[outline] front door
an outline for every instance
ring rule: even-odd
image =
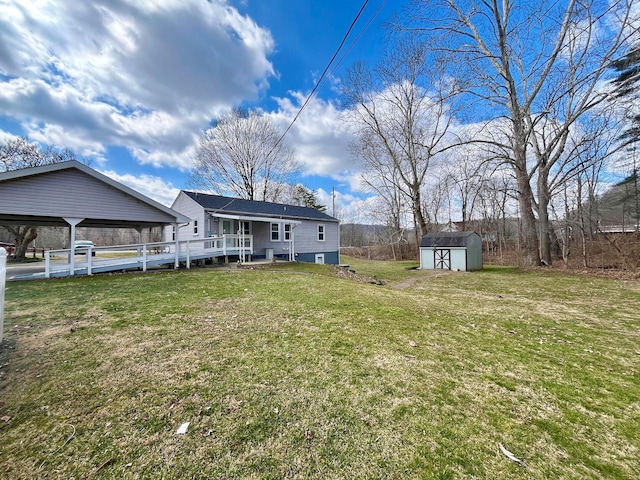
[[[315,263],[318,264],[323,264],[325,263],[325,259],[324,254],[316,254],[315,257]]]
[[[434,269],[451,270],[450,255],[450,249],[435,249],[434,252]]]

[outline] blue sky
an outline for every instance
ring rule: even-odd
[[[0,3],[0,138],[23,134],[31,140],[69,148],[92,162],[91,166],[163,203],[170,204],[179,189],[188,188],[186,174],[192,162],[198,138],[213,119],[237,105],[264,110],[283,131],[319,77],[363,3],[338,0],[246,0],[242,1],[206,0],[97,0],[90,2],[8,0]],[[339,213],[345,221],[356,220],[364,197],[358,188],[359,168],[348,153],[349,137],[339,119],[335,83],[345,69],[359,59],[374,63],[382,50],[386,34],[384,26],[406,3],[400,0],[370,0],[345,46],[345,52],[370,21],[368,28],[287,136],[286,142],[296,150],[303,168],[299,180],[318,193],[326,204],[332,187],[336,188]]]

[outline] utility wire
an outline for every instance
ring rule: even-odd
[[[387,2],[387,0],[383,0],[383,1],[369,21],[365,26],[360,32],[356,38],[351,44],[346,52],[342,55],[338,61],[333,67],[329,73],[320,86],[320,88],[324,85],[333,74],[333,73],[340,65],[348,55],[358,42],[365,32],[370,26],[380,13]]]
[[[295,116],[286,129],[271,149],[267,156],[268,157],[282,141],[293,125],[307,106],[317,90],[324,83],[323,81],[332,64],[338,55],[343,46],[362,13],[369,2],[369,0],[365,0],[358,13],[355,17],[337,49],[310,93],[303,104],[298,111]],[[373,19],[366,25],[365,30],[370,25]],[[364,31],[362,31],[356,40],[356,43]],[[373,18],[375,18],[381,9],[380,8]],[[355,41],[351,46],[349,50],[355,45]],[[338,64],[344,59],[344,55]],[[337,66],[330,71],[333,72]]]

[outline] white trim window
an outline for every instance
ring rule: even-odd
[[[198,220],[196,219],[194,220],[193,221],[193,235],[197,236],[198,234]]]
[[[326,237],[325,225],[323,224],[318,224],[317,227],[317,240],[320,242],[324,242]]]
[[[172,241],[175,241],[176,239],[176,227],[174,224],[172,227]]]
[[[251,221],[241,220],[240,222],[239,229],[242,234],[247,235],[251,235],[252,233],[252,225]]]
[[[270,232],[272,242],[277,242],[281,241],[280,230],[280,224],[278,223],[271,223],[271,228]]]
[[[284,224],[284,241],[289,242],[292,240],[292,228],[291,224]]]

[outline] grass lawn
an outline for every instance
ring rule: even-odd
[[[6,290],[5,337],[0,353],[0,478],[48,478],[145,479],[212,478],[403,479],[410,478],[563,479],[640,478],[640,282],[491,267],[476,273],[433,273],[410,269],[415,263],[369,262],[343,258],[362,275],[377,275],[383,286],[336,274],[332,267],[319,265],[280,265],[258,269],[208,269],[9,283]],[[499,444],[525,463],[521,465],[507,458]],[[182,423],[190,422],[186,435],[175,435]]]

